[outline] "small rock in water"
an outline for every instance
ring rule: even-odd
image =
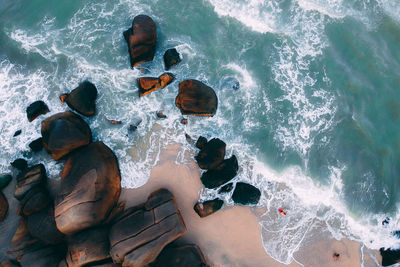
[[[113,120],[109,119],[106,118],[106,120],[112,124],[122,124],[122,121],[117,120]]]
[[[240,89],[240,84],[238,80],[236,78],[228,76],[228,77],[223,78],[220,83],[220,88],[223,89],[231,89],[235,90],[235,91]]]
[[[165,68],[166,70],[170,69],[173,65],[177,64],[182,61],[179,54],[175,48],[171,48],[173,49],[168,49],[165,53],[163,59],[164,57]]]
[[[4,188],[9,184],[12,179],[12,176],[9,174],[4,175],[0,176],[0,190]]]
[[[14,133],[13,137],[15,137],[21,134],[22,131],[20,130],[18,130]]]
[[[142,121],[142,119],[140,118],[134,118],[128,129],[129,132],[133,132],[137,130],[138,127]]]
[[[235,189],[232,196],[233,201],[237,204],[246,205],[253,204],[257,204],[260,198],[261,194],[260,190],[253,186],[249,184],[241,182],[237,182]]]
[[[233,187],[233,183],[229,183],[225,185],[219,189],[218,193],[220,194],[225,193],[230,193],[228,192],[232,191]]]
[[[30,143],[29,146],[32,150],[32,151],[37,152],[42,150],[43,149],[43,145],[42,138],[39,138],[35,140]]]
[[[0,192],[0,222],[4,221],[4,220],[6,217],[8,210],[9,206],[8,202],[6,198],[2,192]]]
[[[17,169],[21,171],[25,170],[28,166],[28,164],[26,160],[21,158],[20,158],[18,159],[17,159],[12,162],[11,161],[11,166],[12,166]]]
[[[36,118],[41,115],[45,114],[49,112],[49,109],[47,105],[42,101],[36,101],[34,102],[28,106],[26,110],[27,114],[28,121],[31,122]]]
[[[186,132],[185,135],[186,140],[188,143],[193,145],[195,143],[194,139],[191,138],[190,135],[189,136]]]
[[[221,199],[217,198],[215,199],[206,201],[202,203],[196,203],[196,206],[195,204],[194,209],[199,216],[201,217],[205,217],[219,210],[222,206],[224,202]]]
[[[207,143],[208,141],[206,140],[208,139],[202,136],[200,136],[196,142],[196,147],[200,149],[204,149],[203,148]]]
[[[158,118],[167,118],[167,117],[162,111],[158,111],[156,114]]]
[[[182,118],[184,119],[181,119],[181,123],[185,125],[189,122],[188,121],[186,118]]]

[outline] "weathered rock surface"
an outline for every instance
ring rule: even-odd
[[[163,248],[169,243],[181,236],[186,230],[182,217],[177,209],[175,199],[171,193],[165,189],[160,189],[150,195],[146,203],[126,210],[116,221],[116,223],[111,228],[109,236],[111,248],[111,255],[115,263],[123,263],[123,266],[144,266],[154,261]]]
[[[260,190],[253,186],[249,184],[241,182],[238,182],[232,195],[232,197],[233,201],[237,204],[247,205],[252,204],[257,204],[260,198],[261,194]]]
[[[217,138],[214,138],[207,142],[195,158],[198,164],[201,169],[206,169],[206,170],[215,168],[224,160],[226,149],[226,144],[221,140]]]
[[[33,237],[29,232],[26,220],[23,217],[20,221],[15,233],[11,241],[10,249],[7,253],[16,259],[19,259],[24,253],[25,252],[31,250],[40,246],[39,241],[39,240]]]
[[[28,191],[28,192],[21,201],[20,203],[22,215],[23,213],[26,217],[32,214],[47,208],[51,202],[51,200],[47,190],[41,187],[36,187],[32,189]]]
[[[8,210],[9,206],[8,202],[6,198],[2,192],[0,192],[0,222],[4,221],[4,220],[6,217]]]
[[[78,233],[68,237],[68,252],[66,258],[66,262],[68,263],[68,267],[83,266],[89,264],[91,266],[98,262],[102,262],[106,259],[110,258],[109,249],[110,249],[108,237],[108,226],[101,226],[87,229]]]
[[[29,251],[23,254],[20,260],[21,267],[56,267],[60,261],[61,261],[65,254],[65,248],[61,245],[59,246],[49,245],[47,246],[43,246],[37,249]]]
[[[11,166],[12,166],[17,169],[21,171],[25,170],[28,166],[28,164],[26,160],[22,158],[19,158],[17,159],[12,162],[11,161]]]
[[[48,118],[42,122],[41,132],[43,139],[43,144],[47,151],[52,155],[55,160],[58,160],[72,151],[91,142],[92,137],[90,128],[84,120],[77,115],[70,111],[59,113]]]
[[[382,248],[380,249],[380,253],[382,257],[382,266],[388,266],[392,265],[396,263],[400,263],[400,250],[386,249],[386,250]]]
[[[202,182],[205,187],[211,189],[218,187],[226,183],[235,177],[237,173],[239,168],[237,159],[235,155],[234,154],[231,158],[223,160],[215,169],[209,170],[206,172],[202,174],[201,179]]]
[[[56,197],[55,218],[58,229],[65,234],[70,235],[103,222],[111,211],[118,201],[121,189],[120,180],[120,174],[117,160],[113,152],[105,145],[101,142],[95,142],[84,147],[69,157],[62,172],[61,188]]]
[[[28,229],[32,236],[48,244],[57,244],[63,241],[64,235],[57,229],[54,217],[54,209],[52,206],[40,211],[32,214],[28,216],[27,221]]]
[[[139,89],[139,96],[141,97],[154,91],[158,89],[166,87],[169,84],[175,79],[174,75],[170,73],[165,73],[163,74],[157,78],[153,77],[143,77],[137,78],[137,81]]]
[[[163,60],[164,58],[165,69],[168,70],[174,65],[179,63],[180,61],[181,63],[181,59],[179,54],[175,48],[171,48],[173,49],[169,49],[164,53]]]
[[[7,175],[1,175],[0,178],[0,190],[4,188],[9,184],[12,179],[12,176],[9,174],[5,174]]]
[[[83,81],[78,87],[71,91],[71,93],[63,95],[63,99],[67,104],[70,108],[85,116],[94,116],[96,109],[96,100],[98,92],[94,84],[88,81]]]
[[[43,164],[39,164],[31,167],[23,172],[20,173],[17,177],[17,183],[15,188],[14,195],[18,200],[22,200],[25,195],[33,188],[37,186],[42,186],[46,184],[47,177],[45,168]]]
[[[218,198],[214,198],[216,199],[206,201],[202,203],[199,203],[199,202],[195,204],[194,209],[199,216],[201,217],[205,217],[219,210],[222,206],[224,202],[220,199]]]
[[[37,152],[42,150],[43,148],[43,143],[42,138],[37,138],[39,139],[36,139],[29,144],[29,148],[30,147],[32,151]]]
[[[203,254],[198,246],[191,244],[177,246],[174,244],[170,244],[163,250],[157,258],[155,262],[150,265],[152,267],[172,267],[170,266],[179,267],[185,267],[190,266],[195,267],[208,266]]]
[[[36,118],[41,115],[43,115],[49,112],[49,109],[47,105],[42,101],[36,101],[34,102],[28,106],[26,110],[27,114],[28,121],[31,122]]]
[[[208,141],[206,140],[208,139],[202,136],[200,136],[197,140],[195,145],[196,145],[197,148],[202,149],[203,149],[203,148],[207,143]]]
[[[175,102],[176,106],[180,109],[183,115],[192,115],[211,116],[215,115],[218,105],[218,100],[214,90],[210,87],[197,80],[186,80],[179,83],[179,92],[176,98]]]
[[[132,27],[123,33],[125,39],[127,43],[130,56],[130,62],[132,68],[144,62],[153,60],[155,52],[157,35],[156,30],[156,26],[153,20],[149,16],[145,15],[139,15],[134,18],[132,23]]]

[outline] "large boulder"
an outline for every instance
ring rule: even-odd
[[[187,244],[179,246],[175,244],[171,244],[164,248],[164,249],[157,258],[155,262],[150,265],[152,267],[172,267],[170,266],[179,267],[184,267],[191,266],[196,267],[205,266],[209,266],[206,261],[199,247],[195,245],[191,244]]]
[[[155,52],[157,35],[156,30],[156,26],[153,20],[149,16],[145,15],[139,15],[134,18],[132,23],[132,27],[123,33],[125,39],[127,43],[130,56],[130,62],[132,68],[144,62],[151,61],[153,60]]]
[[[27,217],[27,223],[29,231],[32,236],[42,241],[47,244],[57,244],[63,241],[64,235],[57,229],[54,217],[54,208],[52,206],[48,207],[48,208],[32,214]]]
[[[241,182],[238,182],[232,195],[232,197],[233,201],[237,204],[246,205],[253,204],[257,204],[260,198],[261,194],[260,190],[253,186],[249,184]]]
[[[176,98],[175,102],[176,106],[180,109],[183,115],[190,115],[211,116],[215,115],[218,105],[218,100],[215,92],[212,88],[197,80],[186,80],[179,83],[179,92]]]
[[[164,88],[165,87],[172,82],[175,78],[173,74],[169,73],[164,73],[157,78],[153,77],[143,77],[137,78],[137,81],[139,89],[139,96],[141,97],[154,91],[160,88]]]
[[[58,160],[72,151],[91,142],[92,137],[90,128],[84,120],[74,113],[70,111],[65,111],[67,112],[58,113],[48,118],[42,122],[41,129],[43,144],[47,151],[52,155],[55,160]]]
[[[49,112],[49,109],[47,105],[42,101],[36,101],[34,102],[28,106],[26,110],[27,114],[28,121],[31,122],[38,117],[38,116],[43,115]]]
[[[217,138],[213,138],[213,139],[206,143],[195,158],[200,168],[208,170],[209,169],[213,169],[217,167],[224,159],[226,150],[226,143],[221,140]]]
[[[209,170],[206,172],[202,174],[201,179],[202,182],[205,187],[211,189],[218,187],[226,183],[235,177],[237,173],[239,168],[237,159],[235,155],[234,154],[231,158],[223,160],[215,169]]]
[[[182,218],[176,204],[175,199],[171,193],[165,189],[160,189],[150,195],[146,203],[126,210],[120,217],[115,219],[116,223],[111,227],[109,237],[111,248],[110,253],[115,263],[123,263],[123,266],[146,266],[155,260],[164,247],[169,243],[182,236],[186,229]]]
[[[6,198],[2,192],[0,192],[0,222],[4,221],[4,220],[6,217],[8,210],[9,206],[8,202]]]
[[[37,152],[42,150],[43,148],[43,142],[41,137],[37,139],[36,139],[33,141],[29,143],[29,147],[30,147],[32,151]]]
[[[387,249],[381,248],[380,251],[380,253],[382,257],[382,266],[389,266],[398,263],[400,263],[400,250],[392,249]]]
[[[47,180],[46,172],[45,168],[43,164],[37,164],[22,172],[17,176],[17,183],[15,187],[14,196],[16,198],[21,201],[27,193],[32,189],[35,187],[40,187],[46,184]]]
[[[106,226],[96,227],[90,228],[68,237],[68,252],[66,256],[66,262],[68,263],[68,267],[83,266],[89,265],[92,266],[109,258],[111,258],[109,252],[108,227]]]
[[[60,96],[61,100],[66,102],[68,106],[72,109],[85,116],[92,116],[95,114],[96,106],[95,104],[98,92],[94,84],[88,81],[83,81],[78,87],[71,91],[71,93]]]
[[[29,251],[23,254],[20,260],[21,267],[56,267],[65,255],[65,248],[62,244],[57,246],[51,245],[44,245],[39,248]]]
[[[94,142],[78,150],[69,157],[62,172],[61,188],[56,197],[55,204],[55,218],[58,229],[65,234],[70,235],[87,228],[94,226],[103,222],[107,217],[117,203],[121,191],[120,178],[120,174],[117,159],[112,151],[105,145],[101,142]]]
[[[12,258],[16,259],[20,259],[23,254],[28,251],[38,247],[39,245],[40,247],[40,241],[32,236],[29,231],[27,224],[26,219],[22,218],[21,220],[20,218],[19,224],[12,238],[10,246],[8,253]]]
[[[165,69],[168,70],[174,65],[179,63],[181,60],[180,56],[176,49],[174,48],[170,49],[169,49],[165,52],[163,57],[165,65]]]
[[[219,210],[222,206],[224,202],[221,199],[217,198],[215,199],[206,201],[201,203],[199,202],[195,204],[194,209],[199,216],[201,217],[205,217]]]
[[[21,201],[20,203],[21,211],[23,215],[28,216],[32,214],[40,211],[47,208],[50,204],[52,202],[50,197],[49,194],[45,188],[39,186],[34,188],[29,191],[28,192]]]

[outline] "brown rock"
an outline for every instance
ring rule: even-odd
[[[55,218],[58,229],[63,233],[69,235],[90,227],[94,226],[106,220],[109,214],[117,203],[121,191],[120,176],[117,159],[112,151],[105,145],[101,142],[95,142],[84,147],[70,156],[62,172],[61,190],[56,197]]]
[[[208,139],[202,136],[200,136],[196,142],[196,144],[195,144],[197,148],[202,149],[203,149],[203,148],[207,143],[208,141],[206,140]]]
[[[6,198],[2,192],[0,192],[0,222],[4,221],[4,220],[6,217],[8,210],[9,206],[8,202]]]
[[[222,206],[224,202],[221,199],[217,198],[215,199],[206,201],[202,203],[198,202],[194,207],[194,209],[199,216],[201,217],[205,217],[219,210]]]
[[[131,28],[124,32],[124,37],[127,42],[130,56],[130,60],[132,68],[144,62],[153,60],[155,52],[157,35],[156,30],[156,26],[153,20],[149,16],[145,15],[137,15],[133,20]]]
[[[161,85],[161,88],[164,88],[169,84],[175,79],[175,76],[173,74],[169,73],[165,73],[159,76],[159,77]]]
[[[226,183],[235,177],[237,173],[239,168],[237,159],[235,155],[234,154],[231,158],[223,160],[215,169],[209,170],[206,172],[202,174],[201,179],[202,182],[205,187],[211,189],[218,187]]]
[[[213,169],[217,167],[223,160],[225,156],[226,148],[226,144],[221,140],[217,138],[214,138],[207,142],[195,158],[200,168],[208,170],[209,169]]]
[[[153,77],[143,77],[137,78],[137,81],[139,89],[139,96],[141,97],[154,91],[161,88],[164,88],[174,80],[176,78],[170,73],[165,73],[163,74],[157,78]]]
[[[181,124],[186,125],[188,122],[189,121],[185,118],[182,118],[181,120]]]
[[[24,253],[24,252],[36,247],[40,244],[39,240],[33,237],[29,232],[26,220],[22,218],[20,221],[15,233],[11,241],[10,248],[9,252],[8,250],[8,254],[9,254],[17,259],[19,259]]]
[[[90,228],[68,237],[68,252],[66,258],[69,267],[82,266],[89,264],[92,265],[96,263],[104,260],[110,258],[109,249],[108,231],[108,227],[104,226]]]
[[[151,194],[146,203],[127,210],[111,228],[109,236],[111,248],[111,255],[115,263],[123,263],[123,266],[144,266],[154,261],[164,246],[181,236],[186,230],[182,217],[177,209],[175,199],[169,191],[164,188]]]
[[[46,172],[45,168],[43,164],[39,164],[33,166],[21,173],[17,176],[17,183],[15,188],[14,195],[18,200],[22,200],[25,195],[33,188],[37,186],[42,186],[46,184],[47,177],[46,176]]]
[[[167,117],[162,111],[158,111],[156,114],[158,118],[167,118]]]
[[[152,267],[168,267],[172,266],[177,267],[181,267],[194,266],[198,267],[203,266],[209,266],[206,261],[203,254],[198,246],[192,244],[188,244],[179,246],[175,246],[174,244],[166,246],[157,258],[155,262],[150,265]]]
[[[176,106],[180,109],[183,115],[190,115],[211,116],[215,115],[218,105],[218,100],[214,90],[210,87],[197,80],[184,80],[179,85],[179,92],[176,98],[175,102]]]
[[[54,209],[52,206],[40,211],[35,213],[28,216],[27,221],[28,229],[32,236],[48,244],[57,244],[63,241],[64,235],[57,229],[54,217]]]
[[[38,117],[38,116],[43,115],[49,112],[49,109],[47,105],[42,101],[35,101],[27,107],[26,111],[27,113],[28,121],[31,122]]]
[[[91,131],[86,122],[77,115],[69,111],[56,114],[48,118],[42,122],[41,132],[42,134],[44,147],[52,155],[55,160],[58,160],[72,151],[91,142]]]
[[[88,81],[83,81],[78,87],[71,91],[71,93],[60,96],[61,102],[65,101],[70,108],[85,116],[94,116],[96,109],[95,104],[98,92],[94,84]]]
[[[34,213],[42,210],[48,207],[51,201],[49,194],[44,188],[40,187],[35,187],[27,193],[21,201],[20,203],[21,207],[22,215],[23,213],[26,217]]]

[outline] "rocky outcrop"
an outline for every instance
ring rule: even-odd
[[[28,106],[26,110],[27,114],[28,121],[31,122],[38,117],[38,116],[43,115],[49,112],[49,109],[47,105],[42,101],[36,101],[34,102]]]
[[[149,16],[145,15],[139,15],[134,18],[132,23],[132,27],[123,33],[125,39],[127,43],[130,56],[130,62],[132,68],[144,62],[153,60],[155,52],[157,35],[156,30],[156,26],[153,20]]]
[[[246,205],[253,204],[257,204],[260,198],[261,194],[260,190],[253,186],[249,184],[241,182],[238,182],[232,195],[232,197],[233,201],[237,204]]]
[[[117,160],[113,152],[105,145],[101,142],[95,142],[84,147],[69,157],[62,172],[61,188],[56,197],[55,216],[57,227],[64,234],[70,235],[87,228],[94,226],[103,222],[117,203],[121,190],[119,169]]]
[[[64,235],[57,229],[54,217],[54,208],[51,206],[47,208],[32,214],[27,217],[27,223],[30,234],[34,237],[42,241],[47,244],[57,244],[63,241]]]
[[[8,202],[6,198],[2,192],[0,192],[0,222],[4,221],[4,220],[6,217],[8,210],[9,206]]]
[[[215,168],[224,160],[226,149],[226,144],[221,140],[217,138],[214,138],[207,142],[195,158],[198,164],[201,169],[206,169],[206,170]]]
[[[170,244],[163,250],[157,258],[155,262],[150,265],[152,267],[172,267],[170,266],[179,267],[184,267],[191,266],[195,267],[205,266],[209,266],[206,261],[203,254],[198,246],[192,244],[178,245],[174,244]]]
[[[38,186],[28,191],[28,192],[21,201],[20,203],[21,211],[23,215],[28,216],[32,214],[40,211],[47,208],[50,204],[52,201],[46,189],[40,186]]]
[[[32,151],[37,152],[42,150],[43,148],[43,143],[42,138],[37,138],[39,139],[36,139],[30,143],[29,142],[29,147],[30,147]]]
[[[97,89],[94,84],[88,81],[83,81],[78,87],[71,91],[71,93],[60,96],[61,101],[63,102],[65,101],[70,108],[87,117],[95,115],[96,107],[95,102],[98,94]]]
[[[206,172],[202,174],[201,179],[202,182],[205,187],[208,188],[212,189],[220,186],[226,183],[235,177],[237,173],[239,168],[237,159],[235,155],[234,154],[231,158],[223,160],[215,169],[209,170]]]
[[[163,60],[164,58],[165,69],[168,70],[174,65],[179,64],[177,63],[181,62],[181,59],[179,54],[175,48],[171,48],[173,49],[169,49],[164,53]]]
[[[180,110],[183,115],[190,115],[211,116],[215,115],[218,105],[218,100],[214,90],[212,88],[197,80],[186,80],[179,83],[179,92],[176,98],[175,103]]]
[[[194,209],[199,216],[201,217],[205,217],[219,210],[222,206],[224,202],[221,199],[217,198],[215,199],[206,201],[201,203],[199,201],[194,207]]]
[[[101,226],[88,229],[68,237],[68,250],[66,258],[66,262],[68,263],[68,267],[74,267],[88,265],[93,266],[104,261],[110,257],[109,251],[108,228],[107,226]]]
[[[18,200],[22,200],[27,193],[32,189],[35,187],[43,186],[46,182],[47,177],[45,168],[43,164],[39,164],[31,167],[17,176],[17,183],[15,188],[14,195]]]
[[[139,89],[139,96],[141,97],[154,91],[158,89],[166,87],[169,84],[175,79],[174,75],[170,73],[164,73],[157,78],[153,77],[143,77],[137,78],[137,81]]]
[[[41,125],[41,132],[43,140],[43,144],[47,151],[52,155],[55,160],[57,160],[65,156],[72,151],[91,142],[92,137],[90,128],[84,120],[77,115],[70,111],[65,111],[67,112],[58,113],[44,120]]]
[[[175,199],[171,193],[165,189],[160,189],[150,195],[146,203],[126,210],[116,221],[110,231],[109,237],[111,248],[111,255],[115,263],[121,263],[125,266],[145,266],[154,261],[163,248],[169,243],[181,236],[186,230],[183,220],[178,209],[177,210]]]

